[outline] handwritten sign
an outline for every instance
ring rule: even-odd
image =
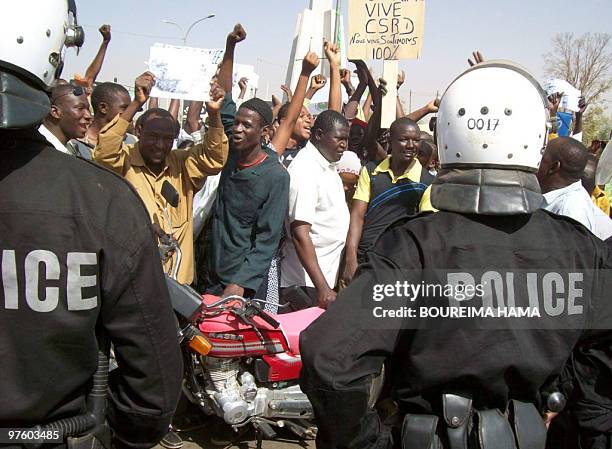
[[[377,60],[418,59],[422,47],[424,28],[425,0],[349,0],[349,32],[348,59]]]
[[[151,96],[162,98],[173,98],[187,100],[198,100],[205,101],[209,99],[210,81],[216,72],[218,64],[222,61],[224,51],[220,49],[206,49],[160,44],[156,44],[150,48],[149,70],[156,75],[156,84],[152,91]]]

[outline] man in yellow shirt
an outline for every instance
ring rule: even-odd
[[[584,173],[581,179],[583,186],[591,196],[591,199],[594,204],[608,216],[610,216],[610,202],[605,191],[598,186],[597,186],[595,181],[598,162],[598,158],[594,154],[590,153],[588,156],[587,164],[584,170]]]
[[[158,224],[165,233],[171,234],[177,239],[182,255],[177,277],[178,282],[189,285],[193,280],[194,264],[193,251],[192,211],[194,193],[201,189],[207,176],[219,173],[227,160],[228,150],[228,141],[222,125],[220,110],[223,103],[224,91],[216,84],[211,87],[211,101],[206,103],[209,120],[209,128],[201,143],[187,150],[171,150],[173,142],[179,131],[179,123],[164,109],[150,109],[141,116],[136,129],[140,141],[132,145],[123,145],[124,135],[135,114],[149,98],[155,79],[152,73],[146,72],[135,80],[135,97],[126,110],[101,130],[93,156],[94,160],[116,172],[130,182],[141,197],[154,224]],[[162,184],[169,181],[179,194],[179,205],[175,208],[169,207],[161,194]],[[164,267],[167,271],[173,269],[174,260],[170,260]],[[164,210],[167,206],[171,225],[167,220]]]
[[[593,191],[591,196],[593,203],[607,215],[610,216],[610,201],[607,196],[606,192],[596,185]]]
[[[393,122],[390,128],[391,155],[378,164],[372,161],[362,168],[351,208],[350,224],[346,246],[345,265],[341,278],[342,283],[346,285],[352,278],[362,257],[386,227],[403,216],[411,216],[423,211],[433,211],[430,201],[430,185],[433,180],[433,175],[423,168],[415,156],[421,136],[417,123],[405,116]]]

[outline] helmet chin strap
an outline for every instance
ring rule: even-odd
[[[13,129],[28,128],[39,124],[42,120],[50,111],[50,104],[48,96],[41,90],[39,90],[26,83],[14,74],[0,71],[0,129]]]
[[[432,204],[436,209],[469,214],[496,215],[511,215],[533,213],[542,206],[543,198],[535,173],[520,170],[485,168],[444,168],[439,171],[432,185],[431,200]]]

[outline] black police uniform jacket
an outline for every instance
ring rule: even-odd
[[[472,397],[475,409],[505,408],[510,398],[534,403],[541,408],[542,393],[548,388],[560,388],[572,401],[588,403],[589,415],[583,420],[610,426],[612,404],[610,350],[612,344],[610,282],[610,251],[604,243],[575,221],[539,210],[531,214],[507,217],[457,214],[444,211],[397,223],[384,232],[350,286],[341,292],[330,308],[301,335],[300,345],[303,364],[301,386],[312,402],[318,427],[317,448],[390,447],[393,434],[381,422],[376,412],[367,407],[372,376],[379,374],[385,359],[393,397],[404,412],[440,414],[441,393],[455,393]],[[567,272],[584,272],[584,280],[576,286],[584,290],[581,297],[569,304],[552,302],[544,308],[542,284],[538,287],[541,318],[496,318],[444,319],[418,318],[375,318],[372,310],[378,306],[389,309],[430,307],[440,305],[440,298],[406,298],[403,291],[390,298],[374,302],[372,293],[382,291],[376,285],[394,284],[398,281],[418,284],[437,278],[429,269],[447,269],[452,272],[500,272],[505,283],[506,273],[515,271],[514,296],[517,302],[526,301],[525,282],[519,280],[528,270],[537,273],[541,282],[543,273],[559,273],[566,284],[552,286],[555,297],[561,288],[568,297]],[[566,307],[559,315],[550,305]],[[478,296],[463,305],[478,305]],[[503,285],[502,295],[507,299],[508,285]],[[594,275],[587,269],[598,269]]]
[[[111,374],[108,419],[115,433],[115,446],[151,447],[166,433],[179,395],[182,366],[173,314],[148,216],[140,199],[125,181],[92,163],[63,154],[52,148],[40,134],[33,130],[0,134],[0,341],[0,427],[28,427],[83,413],[90,382],[97,365],[98,333],[112,340],[119,368]]]

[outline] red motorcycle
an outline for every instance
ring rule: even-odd
[[[307,397],[301,390],[298,383],[302,363],[300,358],[299,333],[324,312],[322,308],[314,308],[275,316],[263,310],[264,301],[233,296],[222,298],[205,295],[195,311],[195,291],[168,279],[174,304],[177,290],[191,291],[191,305],[181,312],[175,308],[182,316],[189,317],[188,323],[181,330],[185,367],[184,394],[206,414],[220,417],[236,431],[249,425],[255,429],[259,438],[271,439],[276,436],[275,428],[285,428],[301,438],[315,438],[317,428],[309,421],[314,417],[312,407]]]
[[[312,407],[306,395],[301,391],[298,383],[301,367],[299,344],[299,334],[324,311],[319,308],[310,308],[296,312],[273,316],[262,309],[267,301],[231,296],[222,299],[212,296],[201,296],[194,290],[177,282],[176,277],[181,260],[180,249],[175,238],[158,229],[160,255],[165,262],[174,257],[166,279],[173,307],[179,318],[179,338],[184,357],[185,372],[183,390],[188,399],[195,404],[206,414],[220,417],[236,431],[249,425],[255,428],[260,446],[262,437],[270,439],[276,436],[275,428],[286,428],[301,438],[314,438],[317,429],[308,420],[314,418]],[[161,192],[169,206],[176,207],[179,200],[177,191],[165,181]],[[167,206],[164,212],[171,227]]]

